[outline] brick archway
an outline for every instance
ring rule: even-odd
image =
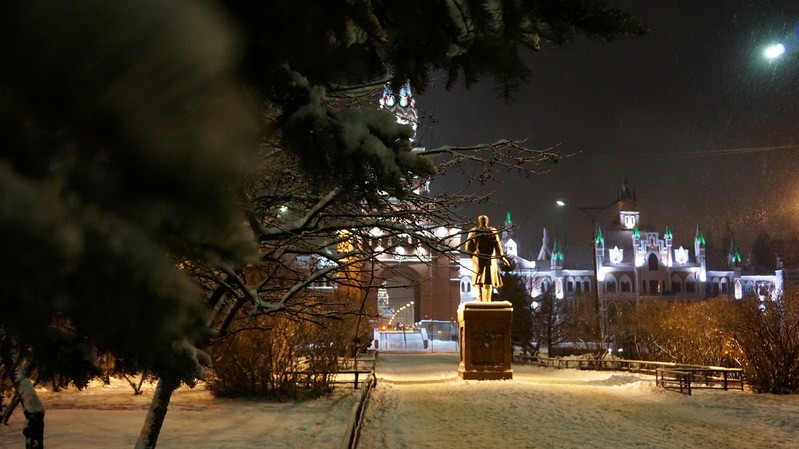
[[[422,320],[442,320],[449,321],[457,318],[457,308],[460,302],[460,295],[457,265],[453,264],[447,257],[439,257],[428,263],[390,263],[377,270],[370,284],[369,293],[369,301],[376,309],[373,315],[376,319],[380,317],[379,302],[387,300],[384,296],[388,295],[389,306],[402,306],[413,300],[412,322],[416,323]],[[391,289],[395,290],[392,301]],[[406,315],[409,320],[411,315]],[[381,286],[385,291],[381,292]]]

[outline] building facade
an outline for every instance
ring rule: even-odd
[[[751,273],[744,269],[739,250],[733,241],[728,249],[725,260],[709,257],[706,238],[698,225],[693,236],[674,236],[669,227],[665,226],[662,231],[641,228],[640,212],[636,207],[636,198],[625,176],[614,204],[615,214],[611,223],[597,223],[593,240],[593,269],[571,269],[566,263],[566,256],[557,238],[551,242],[545,228],[540,250],[535,260],[528,260],[519,256],[518,243],[509,231],[504,232],[502,240],[506,253],[515,260],[514,274],[523,278],[531,295],[534,299],[551,289],[557,298],[590,295],[599,299],[601,309],[606,311],[652,299],[695,300],[723,296],[739,299],[751,293],[757,293],[762,299],[780,294],[783,289],[784,270],[779,262],[775,271],[767,273]],[[461,302],[473,299],[469,283],[470,269],[468,260],[461,263]],[[509,213],[505,225],[506,230],[513,228]]]

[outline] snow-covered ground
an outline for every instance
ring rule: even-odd
[[[515,365],[512,381],[462,381],[457,374],[458,355],[453,353],[393,354],[381,353],[378,362],[379,383],[371,398],[359,447],[363,449],[426,448],[465,449],[646,447],[651,448],[799,448],[799,396],[758,395],[740,391],[696,390],[692,397],[655,388],[653,377],[637,374],[552,369]],[[217,400],[200,388],[177,391],[169,410],[158,448],[339,448],[356,395],[348,388],[341,388],[331,398],[297,403],[279,403],[251,400]],[[128,386],[116,382],[111,387],[94,386],[82,392],[40,393],[46,408],[46,445],[50,449],[131,448],[143,421],[151,392],[136,398]],[[0,427],[0,448],[24,447],[21,438],[22,415],[17,411],[8,427]]]
[[[256,400],[215,399],[199,385],[196,389],[182,388],[174,394],[157,444],[158,448],[190,449],[251,448],[337,448],[342,440],[352,408],[358,398],[352,388],[339,388],[331,397],[310,401],[280,403]],[[148,387],[142,396],[134,396],[133,391],[125,382],[114,380],[110,386],[94,385],[83,391],[68,390],[57,393],[39,391],[45,409],[45,447],[49,449],[105,449],[132,448],[142,428],[154,387]],[[17,408],[7,427],[0,425],[0,449],[24,448],[22,429],[24,422],[21,407]]]
[[[398,355],[381,355],[377,366],[381,379],[371,398],[361,441],[360,448],[456,448],[460,449],[563,448],[609,448],[613,447],[672,448],[799,448],[799,396],[758,395],[743,391],[697,390],[690,396],[657,388],[653,376],[616,372],[566,370],[514,365],[513,379],[506,381],[463,381],[457,375],[457,355]]]

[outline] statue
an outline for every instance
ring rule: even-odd
[[[498,262],[500,258],[507,261],[501,244],[499,234],[495,228],[489,226],[489,218],[485,215],[480,215],[477,220],[477,226],[470,229],[466,244],[466,251],[471,253],[473,268],[472,283],[478,290],[477,299],[481,302],[490,302],[494,288],[498,288],[503,285],[498,266]]]

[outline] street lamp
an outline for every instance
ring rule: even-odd
[[[783,55],[786,50],[785,46],[781,43],[777,43],[769,46],[765,48],[763,54],[767,59],[772,60],[776,59]]]
[[[583,213],[590,217],[592,232],[591,242],[592,246],[592,258],[593,262],[594,276],[592,280],[592,287],[595,304],[599,309],[600,323],[600,331],[606,339],[608,336],[608,322],[607,309],[606,305],[601,302],[599,297],[598,286],[599,268],[597,263],[596,244],[597,221],[596,218],[599,213],[621,202],[617,199],[609,204],[601,206],[590,206],[582,207],[557,199],[556,204],[561,207],[570,207]]]

